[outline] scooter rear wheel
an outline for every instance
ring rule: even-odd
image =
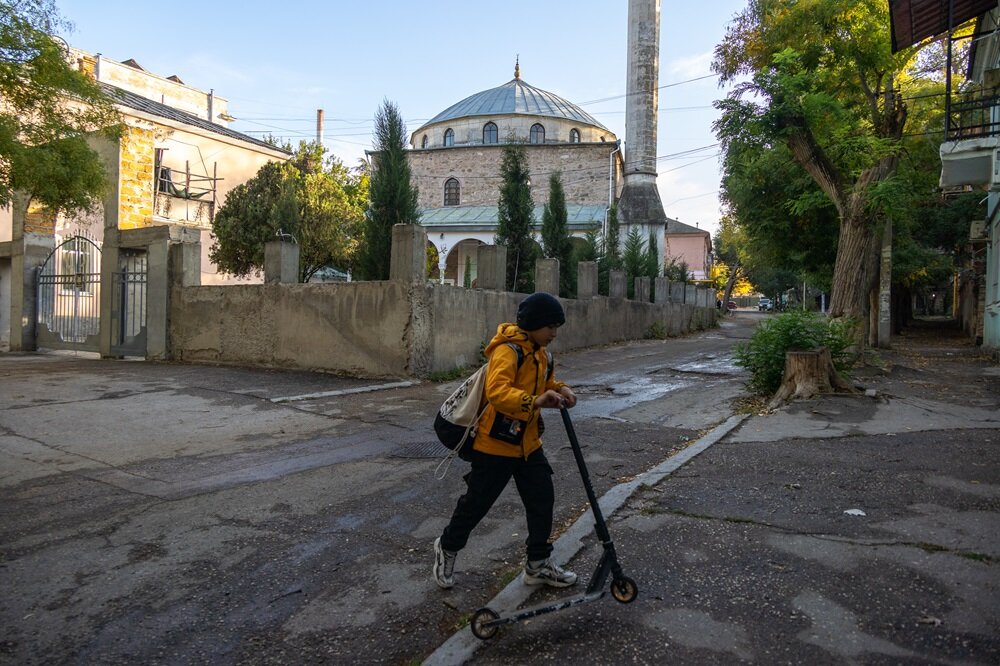
[[[488,627],[482,626],[486,623],[500,618],[499,614],[490,608],[480,608],[473,616],[471,622],[471,632],[478,638],[482,640],[487,640],[495,636],[500,626],[492,626]]]
[[[636,582],[627,576],[623,576],[612,580],[611,587],[612,596],[618,601],[622,603],[631,603],[637,597],[638,589]]]

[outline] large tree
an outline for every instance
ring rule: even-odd
[[[70,25],[59,16],[52,0],[6,0],[0,4],[0,207],[10,204],[15,191],[24,192],[35,202],[55,213],[87,209],[99,201],[105,190],[106,178],[103,161],[88,143],[88,137],[100,135],[115,139],[121,132],[121,119],[113,103],[92,78],[68,65],[65,43],[54,33]]]
[[[549,180],[549,199],[543,210],[541,233],[543,255],[547,258],[554,258],[560,261],[559,295],[572,298],[576,290],[576,263],[568,226],[568,214],[563,186],[559,173],[553,173]]]
[[[419,224],[418,190],[412,182],[411,171],[405,148],[407,138],[405,124],[397,106],[389,100],[384,100],[375,117],[374,148],[370,186],[370,203],[366,214],[358,267],[361,278],[369,280],[383,280],[389,277],[392,236],[392,227],[397,224]]]
[[[368,177],[363,171],[347,169],[335,156],[327,156],[324,148],[317,144],[303,142],[294,157],[286,163],[272,162],[263,166],[253,178],[233,189],[215,215],[213,222],[214,243],[210,249],[210,257],[222,271],[238,276],[258,274],[263,270],[264,245],[281,234],[294,239],[300,245],[299,279],[306,283],[319,269],[328,266],[349,270],[353,263],[367,199]]]
[[[503,149],[501,164],[501,183],[498,202],[498,221],[494,242],[507,248],[507,287],[516,292],[531,293],[534,284],[533,273],[536,256],[536,245],[532,236],[534,220],[534,206],[530,186],[530,175],[524,145],[510,136]]]
[[[832,281],[831,314],[866,320],[868,294],[877,275],[878,231],[885,213],[880,207],[879,189],[896,172],[908,110],[899,89],[914,51],[892,54],[889,36],[888,6],[883,0],[820,0],[790,3],[784,0],[750,0],[746,8],[733,20],[722,43],[717,46],[713,66],[724,84],[746,78],[720,105],[723,113],[715,128],[727,152],[737,143],[754,142],[764,150],[778,145],[811,179],[836,212],[839,231]]]

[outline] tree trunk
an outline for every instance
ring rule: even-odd
[[[784,374],[781,386],[767,407],[773,409],[787,400],[808,399],[820,394],[838,391],[855,392],[854,388],[838,374],[833,365],[829,349],[821,348],[816,350],[806,351],[786,351]]]
[[[830,309],[830,316],[835,318],[846,317],[854,318],[863,324],[866,320],[866,307],[871,278],[868,272],[870,259],[874,242],[874,234],[872,229],[860,213],[842,219],[833,276]]]

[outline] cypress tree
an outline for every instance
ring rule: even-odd
[[[575,296],[575,265],[573,247],[568,228],[568,215],[564,190],[559,173],[550,175],[549,186],[549,200],[544,208],[541,232],[544,257],[555,258],[560,261],[559,295],[565,297]]]
[[[534,221],[534,203],[531,196],[526,152],[522,143],[509,139],[504,147],[501,165],[501,183],[498,202],[498,222],[494,243],[507,247],[507,264],[506,284],[513,292],[532,293],[534,285],[533,273],[536,255],[536,246],[531,234]]]
[[[383,280],[389,277],[392,236],[392,227],[396,224],[416,224],[420,220],[417,204],[417,188],[411,183],[411,171],[405,151],[406,135],[405,125],[397,106],[388,100],[384,100],[375,117],[375,147],[369,189],[369,207],[366,212],[363,236],[359,256],[359,272],[362,279],[371,280]]]

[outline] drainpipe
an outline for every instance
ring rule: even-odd
[[[95,59],[94,72],[94,81],[101,81],[101,70],[102,54],[97,52]]]
[[[210,89],[207,99],[208,109],[208,119],[210,122],[214,122],[214,89]]]
[[[602,243],[604,251],[607,252],[606,243],[608,228],[610,210],[613,205],[614,197],[614,155],[620,152],[622,141],[620,139],[616,141],[616,148],[609,154],[609,203],[606,211],[602,233]]]

